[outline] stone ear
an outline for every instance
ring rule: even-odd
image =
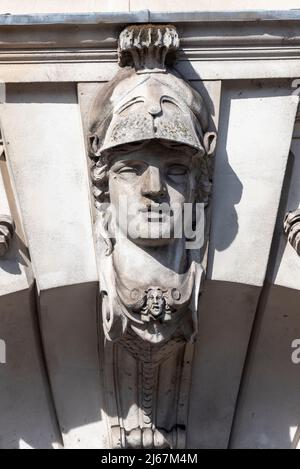
[[[207,155],[209,156],[213,154],[215,150],[216,144],[216,133],[214,132],[206,132],[204,136],[203,141],[204,147]]]
[[[90,150],[93,155],[98,156],[97,151],[98,153],[99,141],[99,137],[95,134],[91,134],[88,138],[89,142]]]

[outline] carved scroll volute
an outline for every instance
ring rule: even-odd
[[[13,235],[15,230],[15,226],[10,210],[8,200],[4,183],[1,170],[1,160],[4,160],[4,149],[0,133],[0,257],[3,257],[7,252],[10,246]]]
[[[203,275],[199,244],[186,233],[187,220],[184,208],[190,206],[190,229],[197,221],[194,215],[199,202],[202,208],[207,202],[210,188],[210,161],[216,135],[208,130],[209,116],[202,97],[171,68],[179,43],[176,29],[169,25],[135,25],[127,28],[121,33],[119,43],[119,71],[114,79],[98,92],[91,107],[89,119],[89,154],[92,161],[91,176],[96,209],[95,236],[100,282],[102,322],[100,352],[103,357],[107,401],[105,411],[108,417],[110,446],[138,448],[184,448],[187,422],[189,388],[194,342],[197,332],[198,301]]]
[[[4,215],[0,214],[0,257],[4,256],[7,252],[10,246],[11,240],[14,233],[15,228],[13,220],[10,215]]]

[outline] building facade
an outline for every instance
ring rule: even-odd
[[[0,448],[298,448],[300,435],[300,260],[299,256],[300,158],[299,96],[300,90],[300,13],[295,2],[255,2],[192,2],[183,9],[179,2],[151,2],[151,7],[139,1],[65,2],[2,2],[0,24]],[[126,223],[139,221],[136,236],[121,236],[119,213],[121,195],[140,208],[126,217]],[[191,233],[173,236],[176,217],[173,207],[191,205]],[[167,201],[172,212],[163,211]]]

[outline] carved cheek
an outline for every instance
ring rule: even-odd
[[[194,172],[190,172],[189,175],[186,187],[186,202],[194,202],[194,193],[197,188],[196,186],[197,184],[195,174]]]
[[[109,179],[109,191],[111,200],[113,200],[118,192],[119,191],[119,187],[117,182],[116,177],[115,175],[111,175]]]
[[[133,186],[134,182],[128,178],[125,177],[115,173],[112,173],[109,180],[109,189],[111,197],[112,198],[114,198],[114,195],[118,195],[117,196],[121,195],[123,196],[127,194],[131,191],[131,187]]]
[[[126,195],[126,190],[124,190],[123,184],[119,182],[117,175],[111,175],[109,179],[109,187],[110,201],[113,207],[119,207],[120,203],[120,196],[124,196],[124,192]]]
[[[190,186],[189,181],[185,181],[187,182],[180,184],[176,184],[172,183],[167,185],[167,189],[170,199],[171,204],[173,199],[174,202],[188,202],[190,198],[189,196],[190,192],[189,188]]]

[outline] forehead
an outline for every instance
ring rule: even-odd
[[[110,157],[110,166],[113,166],[115,163],[124,161],[139,161],[147,163],[165,164],[176,160],[176,163],[189,164],[191,158],[195,152],[193,149],[185,145],[176,146],[168,146],[162,143],[151,141],[141,146],[133,147],[125,147],[113,152]]]

